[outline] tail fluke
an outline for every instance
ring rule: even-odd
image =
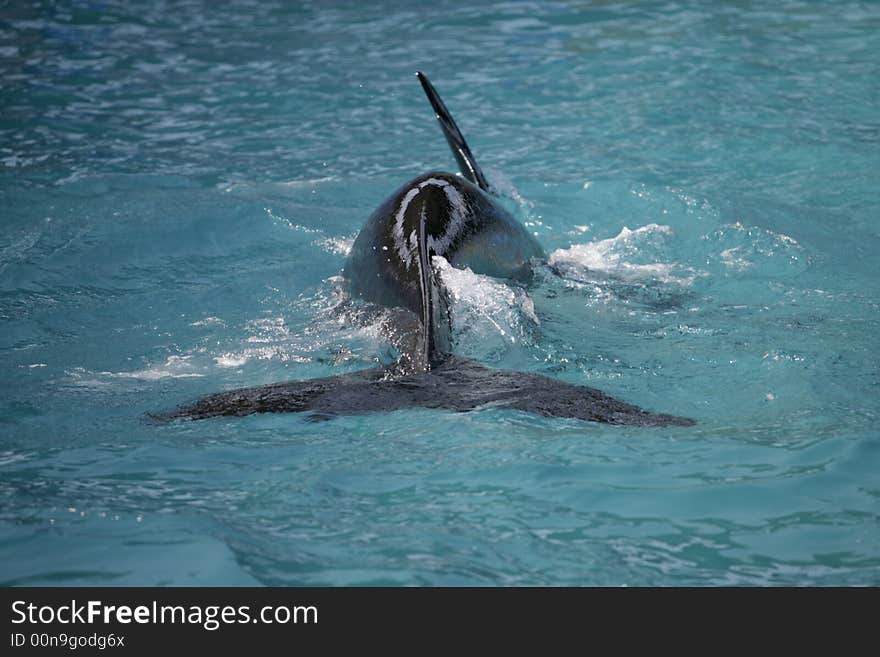
[[[447,141],[457,160],[463,174],[471,181],[485,191],[490,191],[489,185],[457,125],[436,90],[426,76],[420,72],[416,74],[436,114]]]
[[[358,415],[420,407],[464,412],[482,408],[514,409],[548,417],[572,418],[606,424],[644,426],[692,426],[695,422],[687,418],[649,412],[590,387],[573,385],[538,374],[488,368],[470,360],[451,357],[426,372],[400,376],[388,368],[375,368],[338,376],[304,381],[294,381],[216,393],[169,413],[151,416],[154,420],[199,419],[220,416],[239,416],[271,412],[308,412],[307,419],[324,420],[343,415]]]

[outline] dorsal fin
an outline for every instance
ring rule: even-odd
[[[414,206],[414,212],[418,207],[419,280],[421,291],[421,325],[420,364],[427,370],[448,356],[447,350],[449,345],[449,315],[445,297],[432,262],[432,257],[427,230],[425,208],[419,203]]]
[[[486,179],[469,148],[461,132],[436,90],[426,76],[420,72],[416,74],[436,114],[447,141],[457,160],[463,174],[472,182],[476,184],[485,191],[491,191]]]

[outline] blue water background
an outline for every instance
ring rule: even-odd
[[[3,2],[0,16],[0,584],[87,585],[537,585],[880,584],[880,474],[878,332],[880,325],[880,4],[867,2],[467,2]],[[431,76],[510,209],[564,266],[564,279],[543,269],[528,291],[472,276],[459,281],[457,347],[490,366],[533,371],[603,390],[652,410],[696,418],[695,428],[620,428],[490,409],[460,414],[419,409],[314,423],[292,414],[154,425],[143,416],[221,389],[347,372],[367,367],[386,349],[378,332],[341,321],[334,312],[346,247],[372,209],[409,177],[455,165],[414,76],[418,68]]]

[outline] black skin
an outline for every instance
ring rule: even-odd
[[[472,183],[449,173],[433,172],[415,178],[399,189],[373,212],[356,238],[343,271],[352,296],[383,306],[402,308],[413,313],[414,319],[406,323],[417,327],[401,350],[401,360],[395,367],[398,372],[423,372],[449,355],[449,313],[441,283],[433,270],[432,256],[442,256],[453,266],[468,267],[477,273],[503,278],[524,280],[530,276],[532,261],[545,259],[544,252],[528,231],[489,195]]]
[[[270,412],[311,412],[306,418],[313,421],[331,419],[337,416],[387,412],[417,407],[465,412],[480,408],[500,408],[523,411],[541,416],[571,418],[608,424],[653,427],[694,425],[694,420],[663,414],[654,414],[609,396],[594,388],[569,384],[537,374],[491,369],[469,360],[451,357],[424,373],[391,377],[387,368],[375,368],[338,376],[273,384],[213,394],[169,414],[152,416],[157,420],[201,419],[219,416],[240,416]]]
[[[530,275],[532,259],[545,259],[544,251],[524,227],[488,195],[471,183],[450,173],[432,172],[415,178],[400,188],[372,213],[356,238],[344,269],[352,295],[382,305],[403,307],[421,313],[419,273],[420,254],[417,248],[408,248],[407,241],[412,234],[418,235],[422,215],[425,222],[426,237],[438,240],[451,231],[451,239],[444,245],[429,245],[429,256],[443,256],[452,266],[469,267],[475,272],[500,278],[523,279]],[[469,246],[481,237],[490,242],[504,241],[503,249],[475,254],[467,251]],[[394,234],[397,210],[411,192],[415,192],[405,207],[402,224],[402,240]],[[442,182],[461,198],[464,207],[452,209],[446,190],[437,184],[424,184],[434,180]],[[453,225],[452,219],[457,210],[462,222]],[[400,257],[403,250],[410,257]]]
[[[529,278],[532,263],[545,257],[542,249],[521,224],[491,198],[489,186],[462,135],[436,91],[423,74],[417,74],[466,179],[438,171],[417,177],[400,188],[372,213],[356,239],[344,269],[352,297],[395,310],[396,337],[390,338],[401,354],[396,364],[337,376],[273,384],[216,393],[169,413],[150,416],[160,421],[246,415],[270,412],[308,412],[307,419],[323,420],[342,415],[376,413],[419,407],[463,412],[488,407],[513,409],[549,417],[562,417],[618,425],[653,426],[693,426],[690,419],[648,412],[592,388],[570,384],[537,374],[492,369],[450,354],[449,315],[441,282],[432,264],[433,256],[442,256],[453,266],[468,267],[478,274],[521,280]]]
[[[517,278],[529,274],[531,261],[544,253],[520,224],[476,186],[451,174],[433,173],[420,176],[398,190],[372,214],[354,244],[344,271],[353,296],[400,311],[396,323],[410,340],[396,343],[402,357],[394,365],[317,379],[279,383],[212,394],[168,414],[152,415],[155,420],[200,419],[218,416],[240,416],[270,412],[307,412],[309,420],[323,420],[342,415],[377,413],[419,407],[463,412],[488,407],[518,410],[548,417],[562,417],[618,425],[653,426],[691,426],[692,420],[671,415],[650,413],[590,387],[574,385],[533,373],[492,369],[448,354],[448,340],[439,334],[448,331],[447,314],[433,306],[437,317],[429,317],[430,330],[424,331],[421,272],[427,272],[430,295],[442,297],[441,285],[429,262],[432,255],[442,255],[453,265],[470,266],[480,273]],[[441,249],[401,249],[400,236],[394,232],[402,202],[410,194],[403,216],[401,235],[418,234],[423,221],[425,244],[446,234],[452,225],[456,229]],[[480,240],[503,243],[510,257],[505,260],[496,252],[470,248]],[[456,208],[459,221],[451,225],[452,204],[441,182],[449,186],[466,202]],[[428,180],[439,181],[421,187]]]

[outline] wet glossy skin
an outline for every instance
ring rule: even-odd
[[[657,426],[694,424],[690,419],[650,413],[591,388],[572,385],[536,374],[490,369],[472,361],[456,358],[450,352],[450,315],[440,277],[432,263],[433,256],[442,256],[453,266],[494,277],[524,280],[530,276],[533,262],[546,259],[542,248],[526,229],[486,192],[487,184],[461,134],[433,87],[421,73],[419,77],[460,165],[482,187],[446,172],[425,173],[402,186],[371,214],[355,241],[343,271],[352,296],[396,310],[394,335],[387,336],[400,353],[395,365],[309,381],[281,383],[214,394],[156,419],[201,418],[269,412],[312,412],[312,419],[328,419],[338,415],[393,411],[415,406],[467,411],[486,406],[500,406],[546,416],[567,417],[614,424]]]
[[[467,267],[477,273],[496,277],[522,279],[529,275],[531,260],[545,258],[543,249],[522,225],[488,195],[470,182],[448,173],[435,172],[422,175],[403,186],[373,212],[356,239],[344,270],[352,295],[387,306],[401,306],[420,314],[422,306],[420,232],[424,225],[428,264],[432,255],[442,256],[454,266]]]
[[[533,260],[545,257],[542,249],[521,224],[476,186],[449,173],[428,173],[404,185],[372,214],[355,241],[344,271],[353,295],[381,305],[404,309],[401,331],[407,338],[398,344],[401,356],[395,365],[307,381],[295,381],[213,394],[170,413],[152,416],[157,420],[198,419],[224,415],[237,416],[269,412],[311,412],[310,419],[325,420],[341,415],[392,411],[412,407],[442,408],[461,412],[489,406],[524,411],[545,416],[566,417],[605,423],[645,426],[693,425],[690,419],[648,412],[589,387],[573,385],[533,373],[496,370],[450,355],[438,336],[448,329],[440,281],[430,262],[434,254],[446,258],[453,266],[467,267],[480,274],[509,278],[523,278],[529,274]]]

